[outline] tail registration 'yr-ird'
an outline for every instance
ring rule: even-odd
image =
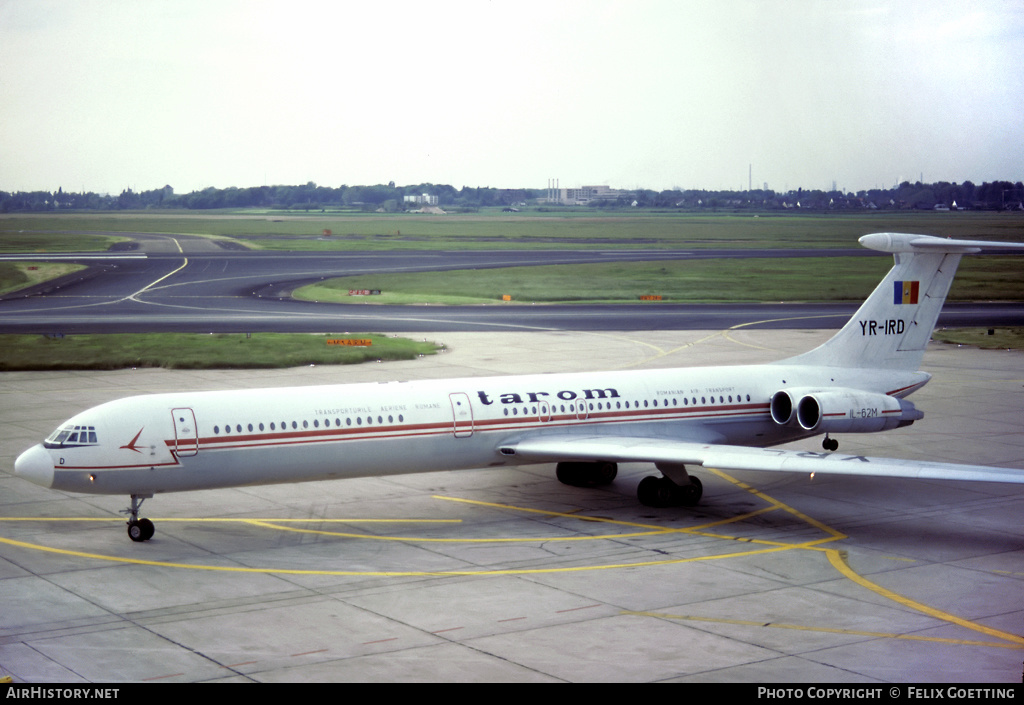
[[[113,401],[79,413],[16,460],[15,474],[42,486],[64,491],[130,495],[128,533],[134,541],[148,540],[155,532],[152,522],[138,515],[142,501],[158,493],[363,476],[555,462],[558,480],[574,486],[597,486],[613,481],[619,462],[652,462],[660,472],[640,481],[638,499],[647,506],[693,505],[702,497],[702,485],[689,468],[704,466],[733,470],[806,472],[1023,483],[1024,470],[843,455],[831,434],[881,431],[907,425],[924,416],[906,398],[931,378],[917,369],[962,255],[989,249],[1024,249],[1022,244],[943,239],[919,235],[880,233],[861,237],[863,246],[894,254],[894,266],[845,327],[819,348],[786,360],[760,365],[498,377],[274,389],[156,394]],[[775,450],[772,446],[824,433],[823,452]]]

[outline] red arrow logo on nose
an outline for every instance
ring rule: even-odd
[[[144,429],[144,426],[128,444],[120,447],[120,449],[127,449],[139,453],[143,452],[135,446],[141,434]]]

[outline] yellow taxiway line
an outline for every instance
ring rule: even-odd
[[[0,543],[26,549],[96,560],[168,568],[243,573],[338,576],[417,577],[522,575],[581,572],[670,565],[736,558],[800,549],[824,553],[832,567],[850,581],[887,599],[936,619],[1002,640],[1003,644],[821,627],[812,627],[643,612],[622,612],[634,615],[837,633],[1006,648],[1024,648],[1024,637],[987,626],[938,609],[894,592],[869,580],[852,569],[843,550],[821,545],[848,538],[844,534],[809,516],[718,470],[705,468],[723,479],[761,499],[767,506],[739,515],[694,526],[673,528],[644,523],[436,495],[434,499],[523,513],[565,518],[628,528],[634,531],[591,535],[500,538],[455,538],[411,536],[385,536],[302,528],[293,525],[302,523],[331,524],[383,523],[441,524],[460,523],[462,520],[349,518],[345,519],[307,518],[193,518],[163,519],[159,521],[241,523],[275,530],[356,539],[365,539],[413,543],[487,543],[619,540],[625,538],[678,534],[704,537],[757,546],[748,550],[698,556],[595,565],[531,568],[433,571],[360,571],[229,566],[157,561],[56,548],[0,537]],[[741,523],[745,519],[772,511],[783,511],[823,533],[824,537],[791,543],[718,533],[722,527]],[[124,521],[117,518],[59,517],[0,517],[0,522],[63,521]]]

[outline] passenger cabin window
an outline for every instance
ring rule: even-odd
[[[64,439],[64,445],[75,444],[95,443],[96,433],[89,428],[89,434],[76,430],[80,427],[68,426],[53,433],[47,443],[52,443],[54,447],[60,447],[58,437]],[[257,431],[264,432],[268,427],[270,431],[276,431],[278,427],[277,422],[261,423],[247,423],[245,427],[241,424],[227,424],[222,428],[218,425],[212,426],[214,435],[238,433],[243,433],[243,428],[247,428],[250,433]],[[385,424],[385,418],[382,414],[375,418],[369,415],[365,417],[346,417],[344,421],[344,426],[350,427],[354,424],[360,426],[364,425]],[[320,419],[313,419],[312,428],[317,428],[331,429],[331,423],[330,419],[324,419],[321,425]],[[310,420],[290,421],[291,429],[298,429],[300,422],[303,429],[310,429]],[[392,414],[386,417],[388,423],[393,425],[396,421],[396,416]],[[287,431],[289,422],[283,420],[280,425],[281,431]],[[335,417],[334,422],[336,427],[341,428],[343,423],[340,417]],[[398,414],[397,423],[405,423],[404,414]],[[518,415],[518,409],[513,409],[512,413]],[[509,414],[507,407],[504,411],[505,415]],[[528,411],[524,408],[524,415]]]

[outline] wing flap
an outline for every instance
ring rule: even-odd
[[[555,462],[563,460],[598,460],[616,462],[647,462],[667,464],[687,464],[727,470],[814,473],[926,479],[998,482],[1024,484],[1024,470],[1010,468],[871,457],[838,453],[760,448],[649,438],[598,436],[583,437],[563,436],[529,439],[500,447],[503,454],[540,462]]]

